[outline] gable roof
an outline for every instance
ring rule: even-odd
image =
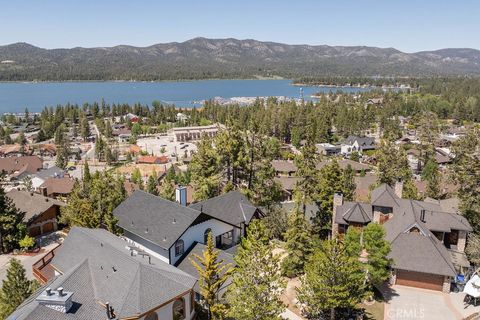
[[[190,207],[217,219],[236,226],[242,223],[249,224],[255,213],[259,209],[250,202],[247,197],[237,190],[234,190],[216,197],[192,204]]]
[[[275,171],[280,172],[296,172],[298,169],[294,162],[293,161],[283,160],[272,160],[271,163]]]
[[[27,191],[22,191],[14,189],[6,194],[13,202],[16,208],[25,213],[24,221],[28,223],[32,219],[36,217],[46,211],[50,208],[55,205],[60,206],[65,206],[64,202],[54,199],[46,197],[42,195],[35,193],[31,193]]]
[[[10,174],[14,172],[25,173],[23,172],[30,174],[35,173],[43,167],[43,163],[41,159],[37,156],[22,156],[20,157],[14,157],[0,158],[0,171],[4,171]]]
[[[356,140],[360,147],[364,146],[365,147],[375,146],[375,139],[372,137],[362,137],[351,135],[347,137],[344,142],[347,144],[352,145]]]
[[[169,201],[162,198],[140,190],[135,190],[132,194],[117,207],[113,210],[113,214],[119,219],[117,225],[123,229],[160,246],[164,249],[168,250],[197,218],[201,215],[201,212],[191,208],[183,206],[175,202]]]
[[[369,165],[361,163],[348,159],[338,159],[337,162],[340,168],[344,170],[345,169],[350,165],[353,171],[359,171],[363,170],[368,171],[372,169]],[[329,160],[325,160],[320,162],[316,165],[316,169],[321,169],[327,164],[331,162]]]
[[[57,251],[52,264],[64,274],[57,277],[50,286],[54,288],[61,286],[67,291],[73,292],[73,301],[78,304],[77,309],[72,312],[64,314],[39,305],[36,301],[32,300],[15,312],[16,319],[101,319],[105,317],[105,309],[99,304],[107,302],[115,309],[118,318],[126,318],[142,314],[192,289],[196,281],[193,277],[174,267],[154,257],[147,259],[141,256],[131,256],[130,251],[125,249],[126,242],[105,230],[99,229],[90,229],[74,227],[70,232],[63,244]]]
[[[40,188],[44,188],[47,190],[47,194],[49,195],[58,194],[67,195],[71,193],[75,184],[74,180],[68,177],[49,177],[51,178],[47,178],[45,182],[41,185],[40,184]]]
[[[396,195],[394,189],[387,184],[384,183],[379,186],[372,191],[371,196],[371,201],[372,205],[377,206],[390,207],[394,208],[399,206],[399,199]]]

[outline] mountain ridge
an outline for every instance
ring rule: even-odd
[[[121,45],[110,47],[84,47],[45,49],[23,42],[0,46],[0,81],[48,80],[165,80],[224,78],[244,78],[280,76],[286,78],[325,76],[426,76],[449,75],[480,75],[480,50],[468,48],[446,48],[437,50],[406,53],[391,47],[386,48],[365,46],[338,46],[297,44],[293,45],[252,39],[239,40],[234,38],[216,39],[198,37],[182,42],[159,43],[144,47]]]

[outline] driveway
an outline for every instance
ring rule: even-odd
[[[433,320],[445,320],[462,319],[472,314],[480,311],[480,307],[475,307],[463,304],[464,293],[453,293],[449,294],[428,290],[396,285],[388,289],[388,292],[383,292],[386,296],[385,315],[385,320],[408,320],[412,319]]]
[[[15,258],[20,261],[26,270],[27,278],[31,280],[35,279],[32,272],[32,265],[39,260],[44,256],[58,244],[52,243],[42,248],[43,249],[39,253],[33,256],[24,255],[18,254],[20,255],[6,254],[0,255],[0,287],[6,275],[10,260],[13,258]]]

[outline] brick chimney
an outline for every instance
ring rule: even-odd
[[[343,205],[343,194],[339,192],[335,192],[334,195],[333,199],[332,222],[332,236],[336,236],[334,235],[338,234],[338,225],[339,224],[335,223],[335,219],[337,211],[337,208],[342,205]]]
[[[394,190],[397,197],[402,198],[403,194],[403,181],[400,179],[398,179],[395,184]]]

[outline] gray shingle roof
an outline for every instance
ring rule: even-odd
[[[433,231],[449,232],[453,229],[457,230],[472,231],[471,227],[465,218],[455,213],[443,212],[439,203],[412,200],[398,198],[391,187],[382,184],[372,192],[372,204],[393,208],[393,217],[384,224],[386,232],[386,239],[391,242],[392,249],[390,256],[394,261],[394,267],[399,269],[452,276],[456,274],[448,249],[434,236]],[[416,227],[421,233],[409,232],[412,227]],[[425,209],[425,220],[421,220],[421,211]]]
[[[66,206],[63,202],[55,199],[49,198],[39,194],[35,193],[31,193],[27,191],[22,191],[14,189],[7,193],[7,195],[13,202],[16,208],[25,213],[24,221],[27,222],[44,212],[50,208],[55,205],[60,206]]]
[[[275,171],[280,172],[295,172],[299,169],[297,167],[293,161],[281,160],[272,160],[272,162],[271,163]]]
[[[49,167],[51,168],[41,170],[33,175],[44,180],[51,177],[62,177],[65,173],[66,172],[62,169],[56,166],[52,166],[54,167]]]
[[[103,319],[106,310],[98,304],[108,302],[115,308],[118,318],[124,318],[138,315],[154,308],[192,289],[197,280],[180,270],[152,256],[150,261],[140,256],[130,256],[130,252],[126,248],[127,242],[104,230],[97,229],[73,228],[61,247],[57,250],[56,255],[51,263],[64,274],[57,277],[50,286],[54,288],[61,286],[67,291],[73,292],[73,301],[79,305],[76,311],[64,314],[39,305],[34,299],[25,304],[16,311],[14,319]]]
[[[351,135],[345,139],[345,143],[352,145],[356,140],[357,141],[360,147],[364,147],[366,148],[375,146],[375,139],[372,137],[362,137]]]
[[[373,219],[372,205],[370,204],[355,202],[349,202],[347,201],[337,208],[336,216],[335,217],[337,223],[345,224],[354,223],[361,223],[363,224],[371,222]]]
[[[232,191],[225,194],[199,202],[190,205],[190,208],[198,210],[208,215],[217,219],[236,226],[242,223],[249,224],[256,211],[260,210],[252,204],[245,195],[244,195],[239,191]]]
[[[158,245],[163,248],[168,250],[178,239],[189,226],[202,214],[193,208],[183,206],[175,202],[169,201],[137,189],[112,212],[118,219],[118,226],[149,241]]]

